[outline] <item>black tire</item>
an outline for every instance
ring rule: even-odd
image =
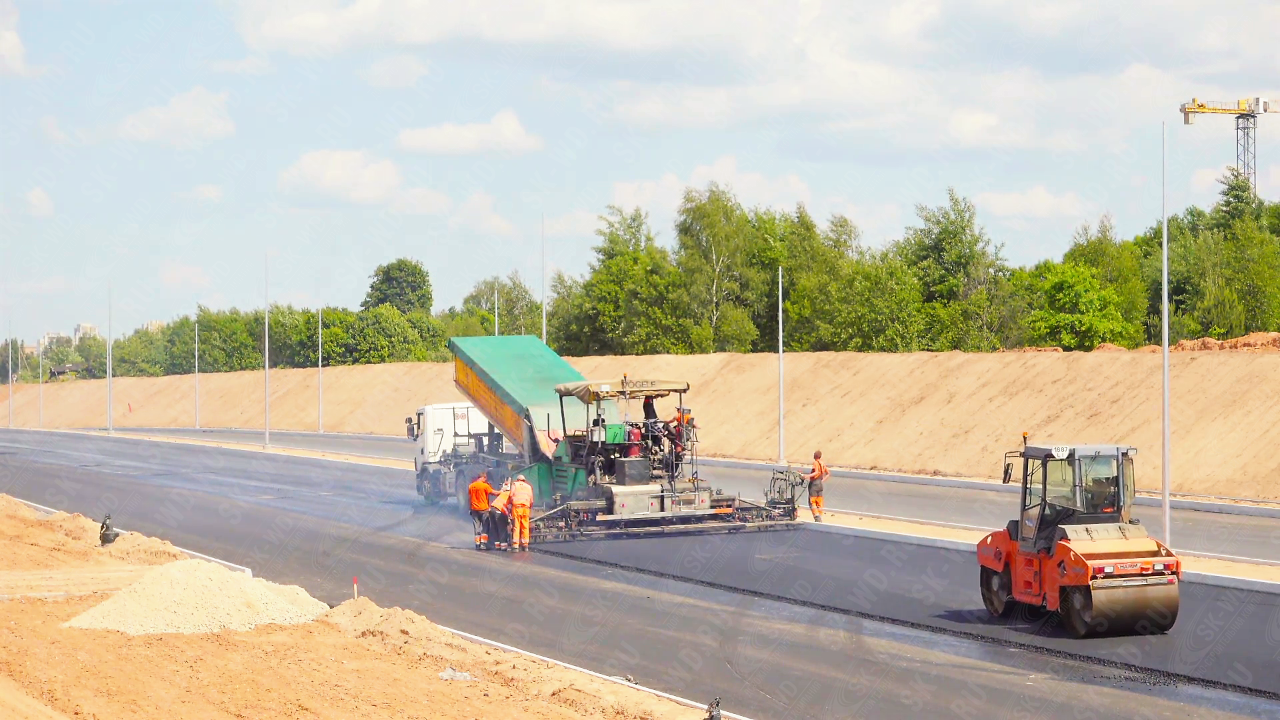
[[[1006,619],[1012,616],[1019,603],[1012,598],[1012,584],[1008,567],[998,573],[982,565],[980,569],[980,591],[985,607],[992,616],[999,618]]]
[[[1094,633],[1094,628],[1092,622],[1092,595],[1089,588],[1073,588],[1065,588],[1060,603],[1060,614],[1063,619],[1065,627],[1069,633],[1077,639],[1085,638]]]

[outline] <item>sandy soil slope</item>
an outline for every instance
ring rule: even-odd
[[[990,478],[999,476],[1002,453],[1017,446],[1024,430],[1037,442],[1116,442],[1137,445],[1139,484],[1156,489],[1160,478],[1160,354],[1144,350],[1085,353],[907,354],[797,353],[786,355],[787,458],[799,464],[820,447],[831,465]],[[1280,333],[1225,343],[1193,340],[1172,356],[1174,482],[1176,491],[1256,498],[1280,498],[1280,456],[1270,450],[1280,443]],[[593,357],[569,360],[590,378],[645,376],[689,381],[704,454],[765,460],[777,458],[777,357],[770,355],[715,354],[697,356]],[[325,369],[325,430],[400,435],[404,418],[418,405],[459,400],[449,364],[394,364]],[[194,382],[190,375],[160,378],[120,378],[115,383],[115,421],[118,426],[191,426],[194,421]],[[201,376],[201,422],[208,427],[262,427],[262,374],[244,372]],[[77,381],[44,388],[45,427],[102,426],[105,422],[105,382]],[[272,428],[314,430],[317,422],[317,387],[315,370],[272,371]],[[30,427],[37,425],[37,387],[19,386],[15,398],[15,425]],[[5,417],[7,396],[0,391],[0,418]]]

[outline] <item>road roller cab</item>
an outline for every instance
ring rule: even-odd
[[[1027,445],[1024,435],[1024,448],[1005,454],[1004,483],[1009,483],[1022,465],[1021,514],[1004,529],[988,534],[978,545],[981,593],[985,607],[995,616],[1008,617],[1021,604],[1059,612],[1068,631],[1078,637],[1097,634],[1153,634],[1167,631],[1177,618],[1181,570],[1179,560],[1167,547],[1153,538],[1130,515],[1135,495],[1134,464],[1135,448],[1117,445]]]

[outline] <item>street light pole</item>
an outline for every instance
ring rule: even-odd
[[[495,286],[494,295],[494,310],[495,336],[499,336],[499,291],[497,286]],[[498,283],[502,282],[499,277]]]
[[[269,373],[269,256],[264,255],[264,446],[270,446],[270,396]]]
[[[112,347],[113,343],[112,326],[112,308],[111,285],[108,281],[108,336],[106,345],[107,387],[107,426],[108,434],[113,434],[113,388],[112,384],[113,372],[113,354]]]
[[[39,360],[38,391],[38,427],[43,429],[43,343],[40,341],[37,342]]]
[[[784,381],[783,308],[783,279],[782,266],[778,267],[778,368],[779,374],[778,391],[778,465],[786,467],[784,427]]]
[[[200,429],[200,399],[199,376],[199,346],[198,317],[199,305],[197,308],[196,315],[194,319],[195,339],[194,373],[195,381],[195,428]]]
[[[546,269],[545,262],[546,258],[545,231],[545,214],[543,214],[541,221],[541,248],[542,252],[540,272],[541,270],[542,318],[542,342],[547,343],[547,316],[546,293]]]
[[[322,318],[323,308],[321,305],[318,309],[318,360],[317,364],[318,374],[318,433],[323,433],[323,334],[323,322]]]
[[[8,405],[8,427],[13,428],[13,344],[12,321],[11,313],[10,311],[8,322],[8,335],[6,342],[8,357],[7,365]]]
[[[1171,516],[1170,512],[1171,456],[1170,380],[1169,337],[1168,254],[1167,197],[1167,125],[1162,122],[1162,502],[1165,545],[1171,547]]]

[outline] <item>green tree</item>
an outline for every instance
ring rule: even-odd
[[[396,307],[388,303],[359,312],[351,329],[349,353],[355,364],[366,364],[410,361],[422,358],[420,337],[413,326]]]
[[[949,189],[947,205],[935,208],[920,205],[916,208],[922,226],[908,228],[905,237],[895,245],[895,251],[917,273],[923,292],[927,349],[942,351],[955,349],[971,351],[993,350],[1000,346],[998,332],[1001,314],[993,302],[1001,282],[1008,275],[998,252],[976,221],[976,210],[971,202]]]
[[[471,316],[479,321],[484,334],[493,334],[495,292],[497,296],[498,328],[501,335],[541,335],[541,305],[517,271],[513,271],[505,278],[494,276],[478,281],[463,301],[463,311],[474,311]]]
[[[638,209],[628,213],[611,205],[597,234],[601,239],[587,276],[579,281],[557,273],[552,285],[554,297],[550,307],[549,331],[553,345],[561,354],[578,355],[601,354],[655,354],[686,353],[691,350],[693,326],[684,296],[684,282],[666,250],[656,244],[645,213]]]
[[[361,304],[361,310],[372,309],[384,304],[390,304],[404,314],[418,310],[431,313],[433,298],[429,275],[420,261],[405,258],[401,258],[387,264],[380,265],[370,277],[371,283],[367,293]]]
[[[1030,339],[1037,345],[1057,346],[1067,350],[1091,350],[1104,342],[1130,346],[1138,341],[1140,331],[1137,327],[1126,322],[1120,312],[1120,300],[1113,290],[1104,289],[1091,268],[1075,264],[1046,262],[1037,267],[1040,299],[1027,321]]]
[[[1120,311],[1126,322],[1136,327],[1141,327],[1148,313],[1148,299],[1142,271],[1143,255],[1136,241],[1120,241],[1116,238],[1112,218],[1105,214],[1099,221],[1095,229],[1086,223],[1077,230],[1071,246],[1064,255],[1063,262],[1090,267],[1104,289],[1112,290],[1118,297]]]
[[[749,251],[754,235],[747,213],[728,190],[711,182],[705,191],[687,189],[677,215],[675,265],[685,281],[685,291],[695,328],[695,349],[701,352],[750,350],[758,334],[751,315],[752,288],[761,284],[755,276],[759,270],[751,264]]]
[[[112,373],[117,376],[160,376],[165,374],[166,363],[166,347],[162,331],[155,331],[140,327],[128,336],[114,341],[112,348]]]

